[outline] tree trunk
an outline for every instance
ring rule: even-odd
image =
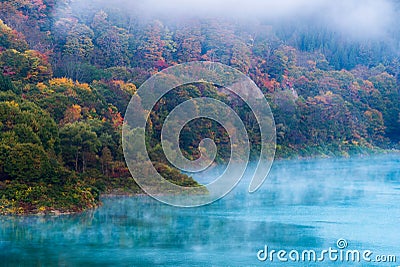
[[[75,158],[75,171],[78,172],[78,164],[79,150],[77,150]]]

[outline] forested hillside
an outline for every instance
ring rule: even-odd
[[[176,64],[192,61],[212,61],[227,64],[245,73],[262,89],[273,111],[277,128],[277,157],[325,155],[330,156],[366,153],[381,149],[398,149],[400,145],[400,28],[396,23],[383,35],[350,38],[347,34],[330,29],[323,24],[295,18],[283,22],[276,19],[237,20],[230,18],[206,18],[197,16],[175,19],[165,16],[146,16],[118,5],[111,5],[101,1],[37,0],[0,1],[0,213],[50,212],[54,210],[67,211],[78,211],[97,205],[101,193],[139,192],[124,162],[121,140],[121,127],[128,102],[139,86],[154,73]],[[152,122],[148,128],[150,157],[157,163],[157,169],[176,183],[196,186],[196,182],[169,166],[163,156],[158,140],[164,115],[175,105],[191,97],[210,96],[229,102],[228,96],[221,95],[212,85],[195,84],[180,89],[170,97],[170,102],[152,112]],[[212,137],[220,147],[221,163],[229,150],[225,132],[218,124],[202,121],[185,128],[181,142],[185,155],[196,159],[198,142],[205,137]],[[241,117],[251,125],[252,117],[244,111]],[[235,107],[239,113],[246,109],[240,104]]]

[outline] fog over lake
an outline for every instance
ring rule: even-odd
[[[400,159],[399,154],[366,158],[305,160],[301,161],[275,161],[270,175],[260,190],[252,194],[247,193],[248,176],[226,197],[208,206],[186,209],[167,206],[145,196],[112,198],[103,199],[103,206],[96,210],[74,215],[55,217],[0,217],[0,262],[17,265],[72,266],[76,265],[99,266],[119,265],[124,266],[187,266],[188,261],[193,266],[250,266],[283,264],[275,261],[260,263],[256,253],[267,245],[270,249],[303,250],[313,249],[319,251],[331,247],[337,249],[336,240],[345,239],[350,250],[372,250],[373,255],[395,255],[400,259],[398,248],[400,244],[398,233],[400,214],[398,204],[400,200]],[[359,266],[360,263],[327,261],[328,266]],[[322,263],[305,263],[311,267]],[[394,266],[382,263],[375,266]]]

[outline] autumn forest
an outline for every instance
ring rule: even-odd
[[[3,0],[0,6],[0,214],[19,214],[81,211],[98,205],[102,194],[131,194],[140,193],[125,163],[121,141],[121,128],[128,103],[142,83],[152,75],[170,66],[191,61],[207,61],[220,62],[235,68],[249,76],[261,89],[270,104],[275,119],[277,143],[276,158],[351,156],[400,149],[400,24],[395,22],[382,34],[355,36],[331,28],[318,17],[318,23],[311,23],[305,18],[293,16],[283,21],[275,17],[240,19],[229,17],[186,16],[178,19],[167,16],[143,14],[98,0],[79,1],[65,0]],[[201,96],[211,96],[234,105],[252,136],[259,134],[245,105],[220,92],[214,85],[194,84],[176,90],[163,107],[157,107],[153,110],[147,130],[149,154],[158,170],[168,179],[178,184],[197,186],[197,182],[170,166],[163,155],[159,140],[163,120],[168,111],[186,99]],[[223,128],[218,124],[202,120],[186,126],[182,133],[181,148],[188,159],[198,156],[198,141],[211,136],[219,147],[218,162],[223,163],[229,153],[229,141]],[[253,138],[252,156],[257,156],[257,138]]]

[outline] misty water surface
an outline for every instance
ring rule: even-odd
[[[104,205],[99,209],[81,214],[56,217],[0,217],[0,265],[5,266],[17,265],[22,266],[173,266],[296,266],[295,263],[259,262],[256,253],[266,245],[273,249],[313,249],[318,250],[336,248],[336,241],[341,238],[347,239],[349,249],[370,250],[377,254],[398,256],[398,264],[353,264],[358,266],[398,266],[400,259],[400,238],[399,234],[400,208],[400,155],[392,155],[369,158],[309,160],[303,161],[280,161],[275,163],[269,177],[260,190],[253,194],[245,192],[248,185],[245,180],[227,197],[207,206],[189,209],[171,207],[144,196],[103,199]],[[351,266],[352,264],[325,262],[329,266],[334,265]],[[309,263],[301,263],[297,266],[313,266]]]

